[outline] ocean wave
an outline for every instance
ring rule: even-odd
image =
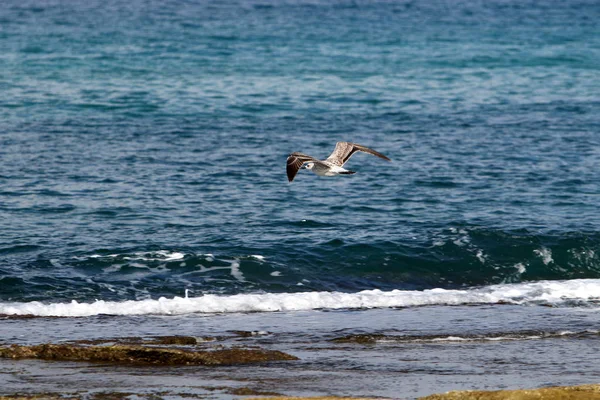
[[[595,279],[563,281],[544,281],[528,283],[495,285],[461,290],[432,289],[419,291],[401,290],[382,291],[378,290],[367,290],[354,293],[328,292],[274,293],[238,294],[229,296],[210,294],[197,297],[181,297],[140,300],[114,301],[97,300],[91,303],[81,303],[74,300],[68,303],[45,303],[36,301],[23,303],[11,302],[0,302],[0,314],[69,317],[81,317],[105,314],[112,315],[175,315],[197,313],[230,313],[291,311],[408,307],[442,305],[491,304],[504,304],[567,306],[597,306],[600,302],[600,279]]]
[[[358,241],[335,239],[324,241],[283,241],[274,246],[240,247],[221,243],[203,248],[108,248],[69,254],[52,254],[45,248],[6,248],[6,263],[0,262],[0,301],[62,301],[74,299],[83,303],[102,298],[107,301],[134,300],[180,296],[186,288],[194,294],[203,293],[229,295],[261,292],[274,293],[307,292],[356,292],[375,289],[386,291],[399,290],[451,289],[543,281],[565,281],[577,279],[600,279],[600,233],[566,233],[542,235],[525,231],[511,232],[486,228],[455,225],[429,233],[422,237],[411,237],[386,241],[363,238]]]

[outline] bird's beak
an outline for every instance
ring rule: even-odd
[[[300,169],[306,169],[306,165],[304,164],[303,164]]]

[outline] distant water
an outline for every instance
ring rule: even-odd
[[[10,0],[0,3],[0,314],[84,316],[290,311],[509,303],[524,307],[548,306],[597,312],[600,294],[600,3],[594,0],[392,1],[309,0],[143,1],[64,1]],[[357,175],[323,179],[303,170],[291,185],[285,177],[285,157],[294,150],[325,158],[339,140],[358,142],[391,157],[393,164],[365,154],[354,155],[348,165]]]
[[[147,3],[111,1],[69,2],[7,1],[0,8],[0,299],[4,301],[139,300],[207,293],[240,293],[458,288],[520,282],[600,278],[600,135],[600,62],[599,7],[596,1],[392,2],[366,1],[240,1]],[[285,180],[285,156],[295,150],[325,158],[338,140],[350,140],[375,148],[395,160],[392,165],[366,155],[355,155],[350,162],[357,175],[335,179],[319,178],[304,170],[291,185]]]

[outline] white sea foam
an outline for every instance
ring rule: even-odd
[[[179,297],[117,302],[99,300],[92,303],[80,303],[76,301],[47,304],[40,302],[16,303],[0,302],[0,314],[7,314],[49,316],[89,316],[101,314],[126,315],[160,314],[167,315],[199,313],[268,312],[325,309],[406,307],[430,305],[450,305],[505,302],[519,304],[534,304],[538,303],[560,305],[566,302],[597,302],[600,298],[600,279],[588,279],[586,280],[554,281],[514,284],[506,284],[463,290],[434,289],[419,291],[394,290],[390,291],[370,290],[354,293],[324,292],[240,294],[228,296],[208,294],[200,297]]]
[[[178,252],[158,251],[160,252],[157,253],[165,257],[164,260],[167,261],[180,260],[184,258],[186,254],[179,252]]]
[[[483,264],[485,264],[486,258],[486,257],[482,250],[478,250],[476,254],[477,259]]]
[[[436,338],[429,340],[435,342],[461,342],[484,341],[489,341],[493,342],[500,341],[526,340],[533,340],[542,338],[542,335],[531,335],[523,336],[516,335],[512,336],[501,336],[489,337],[483,336],[477,337],[466,337],[452,336]],[[419,340],[422,341],[428,341],[426,340]]]
[[[232,277],[241,282],[245,282],[246,281],[242,272],[240,268],[240,264],[239,260],[230,260],[228,266],[218,266],[206,267],[201,265],[196,270],[189,273],[188,274],[204,273],[217,270],[229,270]],[[185,276],[186,274],[181,275]]]
[[[124,255],[116,254],[104,255],[94,254],[88,257],[91,258],[121,258],[124,260],[131,260],[154,261],[172,261],[181,260],[185,258],[185,254],[180,252],[174,252],[166,250],[160,250],[155,252],[138,252],[128,255]],[[77,258],[81,259],[81,257],[77,257]]]
[[[436,342],[457,341],[467,341],[468,339],[460,337],[454,336],[449,336],[447,337],[439,338],[435,338],[430,341]]]
[[[516,268],[519,274],[522,274],[526,272],[526,268],[524,264],[522,263],[516,263],[518,264],[514,265],[514,268]]]
[[[241,282],[245,282],[245,279],[243,274],[240,269],[240,265],[239,261],[232,261],[231,264],[231,275],[236,279]]]
[[[182,253],[178,252],[172,252],[161,250],[154,253],[136,253],[132,256],[123,256],[123,260],[136,260],[153,261],[157,260],[162,261],[170,261],[181,260],[186,256]]]
[[[534,254],[535,254],[542,259],[542,261],[545,265],[549,265],[549,264],[554,262],[553,258],[552,257],[552,253],[550,249],[543,247],[542,248],[534,250]]]

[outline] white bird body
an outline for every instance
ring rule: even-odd
[[[342,167],[333,164],[328,162],[314,163],[316,162],[308,162],[302,167],[309,170],[310,170],[314,173],[319,176],[334,176],[342,174],[351,174],[355,172],[347,170]]]
[[[320,160],[302,153],[296,152],[290,154],[287,159],[287,174],[289,182],[292,182],[294,178],[300,169],[307,169],[320,176],[333,176],[354,174],[355,171],[348,170],[342,167],[356,151],[359,151],[374,155],[387,161],[391,161],[388,157],[374,150],[361,145],[349,142],[338,142],[332,154],[326,160]]]

